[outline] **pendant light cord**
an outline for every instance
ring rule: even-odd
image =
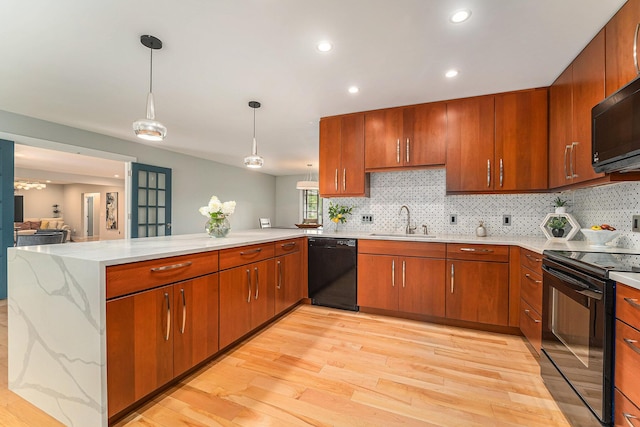
[[[149,93],[152,93],[152,84],[153,72],[152,74],[153,66],[153,50],[155,49],[150,48],[150,88]]]
[[[253,137],[255,141],[256,129],[256,107],[253,108],[254,113],[253,124]]]

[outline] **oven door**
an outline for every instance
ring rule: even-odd
[[[611,420],[612,336],[613,315],[607,289],[610,283],[545,258],[543,265],[543,294],[542,345],[543,351],[584,403],[588,406],[601,422],[607,423]]]

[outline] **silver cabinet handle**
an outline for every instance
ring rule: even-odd
[[[503,187],[504,167],[503,166],[503,160],[501,157],[499,164],[499,183],[500,187]]]
[[[633,53],[634,63],[636,70],[637,73],[640,74],[640,69],[638,65],[637,48],[637,42],[640,29],[640,23],[638,23],[636,27],[634,36]]]
[[[164,295],[167,306],[167,313],[166,311],[167,319],[165,341],[168,341],[170,337],[170,328],[171,320],[170,303],[169,294],[165,292]]]
[[[495,251],[491,249],[483,249],[471,248],[463,247],[459,249],[461,250],[459,251],[467,252],[471,252],[485,254],[492,253]]]
[[[635,352],[639,354],[640,354],[640,348],[638,348],[635,344],[639,341],[631,339],[627,338],[623,338],[623,341]]]
[[[281,246],[283,249],[292,248],[296,246],[298,244],[295,242],[290,242],[282,244],[281,245]]]
[[[335,190],[337,193],[338,189],[338,170],[336,167],[335,172],[335,179],[334,177]]]
[[[343,191],[346,191],[346,168],[344,168],[343,171]]]
[[[262,251],[262,248],[258,248],[250,251],[244,251],[240,252],[240,255],[248,255],[252,254],[259,253]]]
[[[529,254],[525,254],[525,257],[531,261],[536,262],[542,262],[542,259],[532,256]]]
[[[392,287],[395,287],[395,260],[392,260]]]
[[[151,268],[150,271],[153,272],[159,272],[174,269],[187,267],[192,265],[192,262],[188,261],[190,262],[187,262],[176,264],[158,267]]]
[[[403,260],[402,265],[402,287],[405,288],[406,282],[406,260]]]
[[[577,156],[576,152],[578,151],[575,148],[578,146],[579,142],[572,142],[571,146],[570,167],[571,177],[574,178],[578,177],[578,174],[575,173],[575,168],[574,170],[575,162]]]
[[[640,304],[638,304],[637,299],[633,298],[629,298],[625,297],[624,300],[626,302],[632,306],[633,307],[640,310]]]
[[[534,321],[534,323],[539,323],[542,321],[535,318],[531,315],[530,310],[526,309],[525,308],[524,312],[530,319]]]
[[[490,187],[491,183],[491,163],[489,158],[487,161],[487,187]]]
[[[181,290],[182,304],[183,304],[182,315],[182,320],[181,331],[180,329],[181,334],[184,334],[186,323],[187,310],[185,292],[183,287]]]
[[[406,140],[406,162],[409,163],[410,161],[410,140],[408,137]]]
[[[277,289],[279,290],[281,289],[282,279],[282,268],[281,261],[277,261],[278,273],[278,280]]]
[[[258,267],[256,267],[254,268],[255,276],[255,289],[256,287],[255,294],[255,300],[257,300],[259,295],[259,271]]]
[[[571,175],[568,174],[568,170],[567,166],[568,162],[568,152],[571,147],[570,145],[566,145],[565,147],[564,154],[564,169],[565,179],[567,180],[571,179]]]
[[[400,163],[400,139],[397,139],[396,148],[396,159],[397,163]]]
[[[627,424],[631,427],[635,427],[632,422],[631,420],[634,420],[639,418],[631,414],[623,412],[623,416]]]
[[[525,277],[531,281],[536,284],[540,284],[543,282],[539,280],[535,280],[530,274],[526,273],[525,276]]]
[[[246,271],[247,276],[248,290],[248,294],[247,303],[250,303],[251,301],[251,282],[250,271],[248,268]]]
[[[450,291],[452,295],[454,292],[455,274],[455,270],[453,262],[451,265],[451,272],[450,287]]]

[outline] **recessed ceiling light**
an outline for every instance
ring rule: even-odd
[[[317,49],[322,52],[327,52],[331,50],[332,50],[332,44],[328,41],[322,41],[317,44]]]
[[[51,180],[46,180],[46,183],[51,183]]]
[[[351,86],[350,88],[349,86],[348,92],[352,94],[358,93],[359,92],[359,88],[356,86]]]
[[[115,174],[114,176],[115,178],[119,178],[119,174]]]
[[[471,15],[471,11],[467,9],[463,9],[455,12],[450,16],[450,21],[453,23],[460,23],[465,21],[468,20]]]
[[[459,74],[458,70],[454,69],[453,69],[446,71],[445,75],[447,78],[451,78],[455,77]]]

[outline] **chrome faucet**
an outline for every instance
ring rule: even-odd
[[[406,209],[407,213],[407,223],[405,231],[406,234],[414,234],[416,227],[411,227],[410,214],[409,208],[405,205],[403,205],[400,210],[399,216],[400,214],[401,216],[403,208],[404,209]]]

